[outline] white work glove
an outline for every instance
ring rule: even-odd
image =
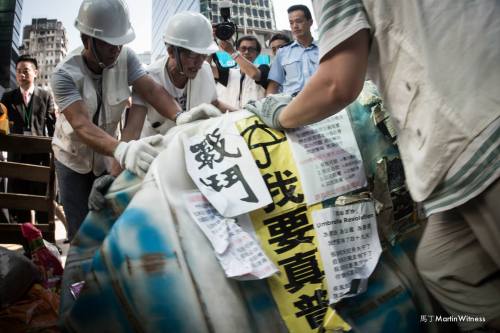
[[[163,135],[154,135],[156,136],[147,137],[140,140],[134,140],[127,142],[120,142],[113,154],[116,159],[120,164],[122,168],[129,170],[141,178],[144,177],[148,170],[150,165],[154,159],[160,152],[157,148],[153,147],[163,140]]]
[[[220,110],[212,104],[208,103],[203,103],[199,105],[192,108],[188,111],[181,113],[176,119],[176,125],[180,125],[195,121],[195,120],[206,119],[219,116],[222,114]]]
[[[269,127],[282,130],[283,128],[279,122],[279,115],[285,106],[292,100],[292,96],[287,94],[276,94],[274,95],[270,95],[262,99],[256,101],[254,100],[249,101],[243,108],[255,114]]]
[[[112,183],[115,179],[115,177],[108,175],[104,175],[95,179],[88,200],[88,206],[89,210],[101,210],[105,205],[105,200],[104,196],[107,192]]]

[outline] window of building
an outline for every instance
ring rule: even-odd
[[[252,9],[252,13],[255,18],[257,15],[257,10],[256,9]]]
[[[270,29],[271,29],[271,22],[267,21],[266,24],[267,28]]]

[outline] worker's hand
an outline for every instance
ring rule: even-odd
[[[88,206],[89,210],[94,210],[98,211],[105,207],[105,200],[104,196],[107,192],[115,177],[109,175],[105,175],[95,179],[88,200]]]
[[[182,113],[177,117],[176,122],[177,125],[180,125],[195,121],[195,120],[206,119],[219,116],[222,114],[220,110],[212,104],[206,103],[201,104],[192,108],[188,111]]]
[[[282,130],[283,128],[279,122],[279,115],[285,106],[292,100],[292,96],[287,94],[277,94],[275,95],[270,95],[264,98],[257,101],[253,100],[247,103],[243,108],[255,114],[269,127]]]
[[[148,170],[150,165],[156,156],[159,154],[160,150],[154,146],[159,144],[163,140],[163,135],[154,135],[156,136],[147,137],[140,140],[134,140],[127,142],[120,142],[114,152],[114,156],[123,168],[127,169],[134,173],[141,178],[144,177]]]

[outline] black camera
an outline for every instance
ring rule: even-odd
[[[215,25],[215,35],[218,39],[223,40],[229,40],[233,36],[237,29],[236,24],[230,21],[230,12],[231,2],[227,1],[222,1],[219,5],[220,10],[220,14],[223,20],[224,21]]]

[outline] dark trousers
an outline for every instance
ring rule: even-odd
[[[56,160],[55,159],[56,174],[59,187],[60,202],[62,203],[68,225],[68,239],[72,240],[89,211],[88,206],[88,200],[93,183],[97,177],[91,172],[86,174],[82,174],[74,171]]]

